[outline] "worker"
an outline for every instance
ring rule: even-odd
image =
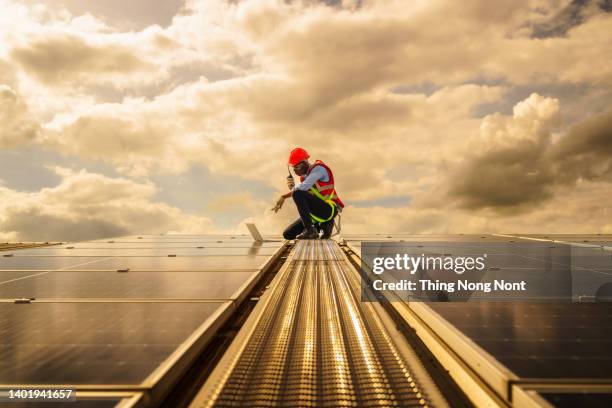
[[[344,206],[335,191],[333,174],[331,170],[326,164],[319,160],[311,164],[308,160],[311,156],[303,149],[298,147],[292,150],[289,156],[288,163],[300,178],[300,183],[295,184],[291,172],[287,178],[287,185],[290,191],[280,196],[272,210],[276,213],[281,209],[285,200],[291,196],[296,206],[300,217],[288,226],[283,233],[284,238],[288,240],[297,239],[318,239],[321,230],[323,239],[330,238],[333,230],[334,218]]]

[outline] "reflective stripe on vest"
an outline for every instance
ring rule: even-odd
[[[319,192],[324,196],[331,198],[333,198],[334,195],[335,197],[334,184],[329,184],[322,186],[317,182],[314,183],[316,184],[314,184]]]
[[[341,201],[337,195],[335,191],[333,174],[330,168],[324,163],[320,160],[316,160],[314,164],[307,170],[306,176],[318,165],[322,166],[326,171],[329,178],[329,182],[325,182],[318,180],[314,184],[312,188],[310,189],[311,193],[324,200],[324,201],[331,200],[340,207],[343,207],[344,205]],[[321,197],[313,192],[313,190],[317,190]],[[301,175],[300,180],[302,181],[306,178]]]

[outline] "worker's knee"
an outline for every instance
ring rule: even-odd
[[[298,235],[288,230],[286,230],[283,232],[283,236],[285,240],[293,240]]]

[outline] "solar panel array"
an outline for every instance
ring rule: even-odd
[[[596,302],[594,297],[579,297],[574,300],[589,300],[581,303],[559,302],[456,302],[408,303],[408,307],[423,315],[423,310],[433,310],[427,317],[432,327],[448,340],[447,331],[443,335],[440,331],[450,323],[460,336],[468,339],[479,348],[477,353],[489,355],[515,377],[511,380],[526,386],[538,383],[563,384],[564,393],[552,392],[542,393],[543,399],[557,406],[577,406],[575,401],[592,402],[598,407],[601,401],[611,402],[612,392],[612,302]],[[402,242],[427,247],[428,242],[473,242],[475,246],[481,241],[485,247],[487,242],[528,242],[532,239],[572,245],[572,259],[579,266],[574,266],[574,286],[581,278],[580,287],[586,287],[586,281],[598,283],[597,279],[604,279],[609,282],[612,276],[612,235],[542,235],[520,236],[470,235],[440,235],[382,234],[378,235],[348,235],[344,237],[349,245],[358,252],[361,242]],[[521,262],[517,257],[503,260],[504,266],[511,269]],[[536,259],[523,266],[541,273]],[[580,392],[569,393],[580,385]],[[599,391],[587,392],[590,386]],[[485,375],[485,381],[494,381]],[[476,372],[480,369],[473,361]]]
[[[612,393],[583,392],[577,391],[579,392],[552,392],[540,393],[543,398],[554,406],[560,408],[574,408],[579,407],[602,408],[609,408],[612,404]]]
[[[105,399],[90,397],[79,400],[92,406],[114,406],[119,401],[135,401],[134,396],[110,398],[108,391],[142,387],[144,391],[157,395],[184,369],[194,350],[202,347],[260,275],[262,270],[282,248],[282,239],[257,243],[246,236],[196,235],[144,235],[64,244],[50,247],[0,252],[0,386],[69,384],[88,390],[105,390]]]

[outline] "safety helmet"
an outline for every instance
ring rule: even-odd
[[[294,166],[303,161],[308,159],[310,157],[308,153],[303,149],[298,147],[292,150],[289,156],[288,163],[289,165]]]

